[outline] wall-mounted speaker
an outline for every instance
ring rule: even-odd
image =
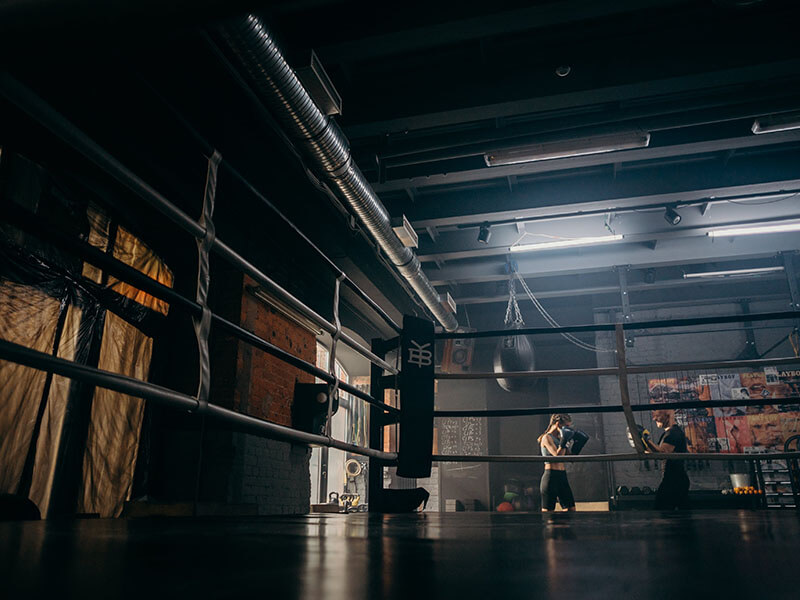
[[[443,357],[442,358],[441,371],[445,373],[461,373],[469,371],[472,364],[475,339],[449,339],[445,341]]]
[[[329,388],[328,384],[310,384],[296,382],[292,407],[292,424],[294,428],[314,434],[324,434],[324,428],[327,417],[327,409]],[[331,415],[337,412],[339,404],[338,395],[333,399]]]

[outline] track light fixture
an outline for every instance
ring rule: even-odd
[[[480,227],[478,236],[477,241],[483,244],[488,244],[491,236],[491,231],[489,222],[484,222]]]
[[[665,209],[664,218],[670,225],[674,226],[678,225],[681,221],[683,217],[673,208],[668,205]]]

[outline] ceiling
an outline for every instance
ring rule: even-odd
[[[147,59],[136,56],[149,42],[140,29],[151,3],[125,13],[120,2],[86,20],[91,28],[103,19],[116,24],[130,17],[126,40],[136,39],[125,60],[179,107],[205,133],[224,130],[229,147],[222,155],[236,157],[245,173],[254,147],[268,135],[244,124],[249,116],[243,94],[215,66],[204,34],[218,19],[245,9],[262,11],[295,68],[303,66],[313,48],[344,102],[338,121],[350,140],[354,157],[393,217],[405,214],[419,236],[418,256],[428,277],[442,293],[449,292],[459,306],[458,319],[500,323],[505,310],[509,269],[516,269],[545,306],[597,308],[674,306],[745,299],[790,300],[800,233],[786,233],[714,238],[706,234],[717,227],[800,219],[800,129],[754,135],[754,118],[800,111],[800,49],[796,31],[800,10],[796,2],[775,0],[548,0],[377,3],[328,0],[290,0],[275,2],[199,3],[185,22],[181,2],[161,6],[158,28],[165,48]],[[647,147],[488,167],[484,155],[514,147],[561,143],[632,133],[650,134]],[[336,260],[353,268],[375,260],[361,244],[336,242],[349,230],[325,217],[306,217],[303,228]],[[615,235],[624,236],[614,243],[510,254],[515,244]],[[403,312],[397,280],[385,283],[368,267],[361,284]],[[754,278],[685,279],[685,273],[784,266]],[[18,3],[33,9],[11,14],[32,28],[34,9],[50,6],[44,0]],[[676,226],[664,219],[668,206],[682,217]],[[482,224],[492,233],[487,244],[477,241]],[[299,210],[296,202],[284,201],[287,211]]]
[[[507,298],[508,263],[526,277],[533,291],[543,299],[582,298],[602,306],[621,305],[620,280],[628,285],[633,303],[652,305],[739,297],[789,298],[785,274],[773,271],[753,279],[683,279],[684,273],[782,265],[800,246],[798,232],[711,239],[709,229],[800,218],[800,129],[757,135],[751,130],[755,117],[800,110],[800,45],[796,43],[797,5],[791,2],[638,0],[601,2],[564,0],[545,2],[463,2],[454,7],[407,4],[401,9],[334,2],[281,3],[272,10],[275,29],[292,48],[314,48],[344,100],[340,121],[351,142],[357,161],[393,215],[405,214],[419,235],[418,253],[428,277],[460,305],[501,313]],[[634,131],[651,134],[648,147],[489,168],[483,155],[499,149]],[[621,241],[597,246],[510,254],[511,245],[622,233]],[[676,226],[664,219],[667,206],[683,217]],[[479,227],[490,224],[489,243],[478,242]]]

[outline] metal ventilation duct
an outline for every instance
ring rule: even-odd
[[[327,180],[334,191],[358,217],[402,276],[406,279],[424,303],[447,331],[455,331],[458,325],[455,315],[441,303],[438,294],[422,270],[415,253],[401,243],[391,227],[390,216],[368,182],[352,159],[348,141],[336,123],[329,118],[317,107],[284,58],[263,22],[253,14],[228,23],[220,28],[221,40],[250,84],[290,138],[296,142]]]

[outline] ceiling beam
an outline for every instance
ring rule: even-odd
[[[663,205],[652,209],[627,212],[616,212],[608,223],[615,233],[625,235],[624,240],[618,243],[635,242],[647,242],[703,236],[713,227],[734,226],[788,219],[800,219],[800,191],[798,197],[780,196],[768,203],[732,203],[717,200],[714,212],[702,213],[702,205],[677,207],[682,218],[678,226],[668,225],[664,219]],[[491,226],[491,245],[478,243],[475,228],[455,229],[440,232],[435,244],[421,239],[418,255],[420,262],[448,261],[506,255],[510,246],[525,243],[544,242],[559,238],[575,238],[601,236],[606,234],[606,214],[577,217],[566,220],[538,221],[526,224],[524,237],[516,228],[525,222]]]
[[[595,212],[599,213],[634,207],[660,206],[719,198],[742,198],[800,189],[800,147],[786,152],[738,157],[725,169],[718,160],[686,164],[648,165],[620,172],[614,180],[609,173],[565,173],[553,178],[519,182],[514,193],[509,193],[505,188],[455,191],[421,195],[414,205],[400,204],[392,200],[385,201],[392,214],[404,212],[414,227],[420,230],[432,226],[440,229],[490,221],[540,219]]]
[[[628,285],[628,292],[647,291],[697,287],[699,285],[711,285],[716,286],[720,285],[741,284],[743,279],[717,278],[707,279],[675,279],[660,281],[650,284],[642,283]],[[532,290],[537,299],[545,299],[593,295],[591,296],[610,295],[619,296],[621,288],[617,285],[600,286],[541,291]],[[508,303],[508,294],[480,296],[462,296],[454,298],[459,305],[465,305],[499,303]],[[763,275],[748,281],[764,282],[769,281],[782,281],[784,277],[783,273]],[[518,293],[518,300],[527,300],[527,295]]]
[[[512,176],[522,176],[537,173],[560,171],[605,165],[672,158],[684,156],[719,152],[725,150],[752,148],[788,143],[800,142],[800,129],[761,135],[754,135],[748,131],[735,136],[682,143],[670,143],[646,148],[580,156],[568,158],[538,161],[520,164],[494,167],[483,166],[476,168],[448,173],[442,173],[416,176],[402,179],[391,179],[381,183],[374,183],[373,187],[377,193],[401,190],[411,187],[422,188],[485,180],[500,179]]]
[[[523,99],[374,121],[346,126],[345,132],[350,139],[411,130],[432,128],[491,119],[595,105],[609,103],[613,105],[630,100],[661,96],[671,96],[726,86],[751,84],[775,78],[785,78],[786,73],[800,73],[800,58],[681,76],[551,95],[532,97]]]
[[[601,2],[594,0],[580,0],[567,3],[551,3],[442,23],[411,29],[365,37],[320,47],[317,52],[326,62],[337,63],[379,58],[402,53],[415,52],[441,46],[460,43],[498,35],[508,35],[519,32],[556,26],[577,21],[595,19],[630,12],[681,4],[683,0],[620,0]]]
[[[615,265],[628,264],[636,268],[694,264],[737,259],[769,257],[781,252],[795,252],[800,246],[800,235],[787,233],[772,235],[758,235],[713,239],[706,237],[678,238],[661,241],[655,249],[641,243],[618,243],[612,247],[594,246],[563,250],[522,253],[513,256],[520,274],[525,277],[553,276],[610,270]],[[505,280],[508,276],[505,271],[506,255],[486,259],[448,263],[441,270],[424,269],[434,285],[445,285]]]

